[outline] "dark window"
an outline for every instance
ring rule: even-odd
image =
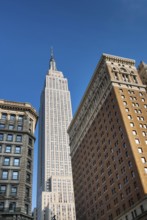
[[[29,211],[29,207],[28,204],[25,204],[25,212],[27,215]]]
[[[0,128],[4,128],[5,126],[5,124],[0,124]]]
[[[33,143],[31,138],[29,138],[29,145],[32,146],[32,142]]]
[[[13,181],[14,180],[18,180],[19,175],[18,171],[13,171],[12,176]]]
[[[10,153],[11,151],[11,146],[7,145],[5,149],[6,154],[7,153]]]
[[[140,207],[142,214],[144,212],[144,208],[142,204]]]
[[[20,154],[21,152],[21,147],[20,146],[16,146],[15,148],[15,152],[16,154]]]
[[[0,145],[0,154],[2,151],[2,145]]]
[[[2,171],[2,179],[8,179],[8,171]]]
[[[15,186],[11,186],[11,195],[16,196],[17,194],[17,187]]]
[[[3,163],[3,165],[7,166],[10,165],[10,158],[9,157],[5,157]]]
[[[13,130],[14,129],[14,125],[9,125],[9,130]]]
[[[20,164],[20,159],[18,158],[14,158],[14,162],[13,165],[15,166],[19,166]]]
[[[6,119],[7,118],[7,114],[6,113],[2,113],[2,115],[1,119]]]
[[[0,195],[5,195],[6,193],[6,185],[0,185]]]
[[[31,181],[31,176],[28,172],[26,175],[26,181],[29,182]]]
[[[4,202],[0,202],[0,211],[3,211],[4,209]]]
[[[13,141],[13,135],[12,134],[8,134],[7,137],[7,141]]]
[[[31,169],[31,161],[28,160],[27,163],[27,169]]]
[[[16,205],[16,203],[15,202],[11,202],[9,205],[9,210],[14,211],[15,211]]]
[[[1,132],[0,134],[0,141],[3,141],[3,136],[4,136]]]
[[[27,186],[26,188],[26,194],[25,192],[26,195],[24,196],[29,197],[30,193],[30,190]]]
[[[10,120],[14,120],[16,116],[13,114],[10,115]]]
[[[29,147],[28,150],[28,156],[32,157],[30,156],[32,156],[32,151]]]
[[[16,138],[16,142],[22,142],[22,135],[17,135]]]

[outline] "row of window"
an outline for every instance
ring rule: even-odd
[[[9,195],[12,196],[17,196],[18,186],[14,185],[12,185],[11,184],[10,189]],[[0,187],[0,195],[6,195],[7,193],[7,188],[10,186],[3,184],[1,184]],[[25,189],[25,197],[29,197],[30,195],[30,189],[31,188],[27,187]]]
[[[9,211],[11,211],[11,212],[16,210],[16,202],[10,202],[9,205]],[[0,209],[1,213],[3,210],[4,212],[5,204],[4,202],[0,202]],[[28,214],[29,212],[29,205],[27,204],[25,204],[25,214]]]
[[[7,145],[3,147],[1,144],[0,146],[0,153],[3,152],[3,148],[4,148],[4,153],[11,153],[13,148],[11,145]],[[14,149],[14,153],[17,154],[21,154],[21,147],[19,146],[15,146]]]
[[[3,161],[3,165],[6,166],[10,166],[10,157],[4,157]],[[13,166],[19,166],[20,164],[20,158],[14,158],[12,164],[13,162]]]
[[[13,171],[3,170],[2,171],[1,179],[3,180],[7,180],[9,176],[9,172],[10,173],[12,181],[13,180],[19,180],[19,171],[15,171],[17,170]],[[26,182],[30,183],[31,181],[31,174],[30,173],[26,173]]]
[[[19,135],[7,134],[6,141],[14,141],[14,137],[15,137],[15,141],[18,142],[22,142],[22,135]],[[0,141],[3,141],[4,139],[4,134],[2,133],[0,133]]]
[[[8,127],[9,130],[14,130],[15,126],[13,124],[9,124]],[[23,127],[22,125],[18,125],[16,129],[19,131],[22,131]],[[6,125],[2,123],[0,123],[0,124],[0,129],[3,129],[7,127],[5,127]]]
[[[13,121],[13,119],[14,121],[17,117],[19,121],[23,121],[23,115],[20,115],[16,116],[15,114],[11,114],[9,115],[6,113],[2,113],[1,115],[1,119],[5,120],[8,119]]]

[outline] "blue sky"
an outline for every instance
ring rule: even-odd
[[[58,70],[61,70],[68,79],[72,100],[73,112],[74,114],[93,73],[99,59],[102,53],[106,53],[131,58],[136,60],[136,66],[142,60],[147,62],[147,15],[146,11],[147,5],[147,0],[74,0],[76,1],[67,0],[0,0],[0,77],[1,81],[0,86],[0,98],[13,101],[28,102],[32,104],[38,111],[41,92],[48,67],[50,55],[50,47],[53,46],[54,50],[54,54]],[[36,196],[36,159],[34,168],[33,207],[35,206]],[[37,156],[37,139],[35,146],[35,159]],[[36,130],[36,137],[38,136]]]

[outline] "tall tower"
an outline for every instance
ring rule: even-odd
[[[146,86],[142,84],[136,68],[134,60],[105,54],[103,54],[101,59],[98,64],[80,105],[70,125],[68,130],[70,138],[72,165],[74,189],[75,196],[76,216],[77,220],[130,220],[134,219],[143,220],[147,220],[147,101]]]
[[[51,55],[48,73],[47,73],[45,81],[44,88],[41,95],[39,117],[40,115],[39,132],[39,139],[38,162],[38,175],[37,198],[37,216],[38,220],[50,220],[55,215],[57,220],[75,220],[75,215],[74,200],[72,175],[69,142],[67,131],[68,126],[72,118],[71,102],[67,79],[63,76],[62,72],[58,71],[56,67],[56,63],[53,56],[53,51]]]

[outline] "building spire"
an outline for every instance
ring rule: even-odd
[[[51,55],[49,65],[49,70],[55,70],[56,71],[57,70],[56,65],[56,63],[54,59],[53,48],[54,47],[51,47],[50,52]]]

